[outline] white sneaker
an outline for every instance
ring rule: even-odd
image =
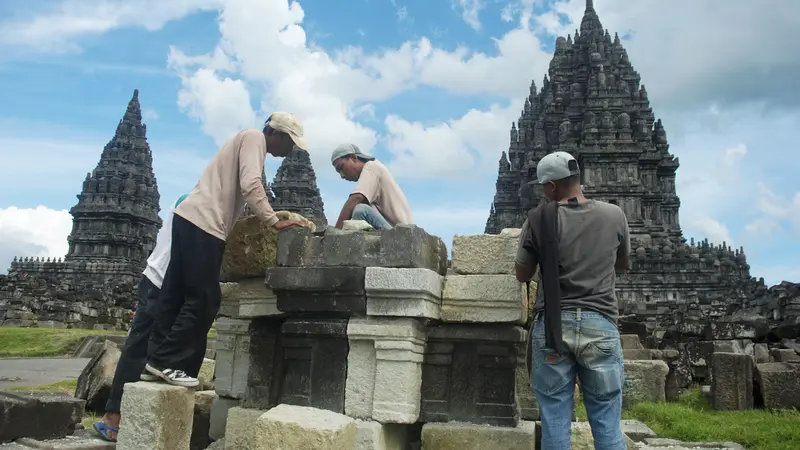
[[[150,382],[154,382],[160,379],[158,378],[160,377],[151,374],[149,373],[142,373],[140,376],[140,381]]]
[[[148,363],[145,367],[148,372],[162,379],[169,384],[177,386],[188,387],[197,387],[199,384],[199,380],[189,376],[181,370],[169,369],[164,369],[160,370]]]

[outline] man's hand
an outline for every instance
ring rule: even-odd
[[[278,230],[282,230],[297,226],[301,227],[304,226],[302,222],[298,220],[294,220],[291,219],[287,220],[280,220],[274,224],[274,227]]]

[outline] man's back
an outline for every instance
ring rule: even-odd
[[[616,323],[618,315],[618,304],[615,292],[615,267],[619,246],[627,253],[630,247],[627,221],[623,212],[618,206],[601,201],[587,200],[581,204],[563,204],[558,207],[560,274],[561,310],[573,310],[579,308],[596,311],[606,316]],[[538,289],[535,311],[544,310],[543,289]]]
[[[390,172],[381,162],[373,160],[365,163],[358,184],[353,192],[362,194],[368,201],[380,211],[392,226],[400,224],[413,224],[413,219],[409,204],[403,192]]]

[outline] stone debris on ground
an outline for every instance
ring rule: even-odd
[[[117,364],[122,353],[115,343],[109,340],[105,340],[100,348],[85,367],[79,376],[75,392],[74,397],[86,400],[86,409],[90,411],[101,413],[105,411],[105,406],[109,396]]]

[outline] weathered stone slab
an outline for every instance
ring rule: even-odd
[[[281,328],[283,320],[265,317],[251,320],[249,332],[249,364],[247,373],[245,394],[241,405],[246,408],[267,410],[279,404],[280,387],[283,359],[283,348],[281,342]]]
[[[190,450],[204,450],[210,445],[211,441],[209,433],[210,429],[210,418],[213,401],[218,397],[215,391],[211,390],[199,391],[194,392],[194,406],[192,424],[192,430],[190,442]]]
[[[642,422],[635,420],[621,420],[621,428],[623,433],[635,442],[641,442],[648,438],[653,438],[657,436],[655,432],[648,426]]]
[[[588,422],[571,422],[571,450],[595,450],[594,438],[593,437],[590,425]],[[628,436],[623,434],[625,440],[627,450],[633,450],[638,448],[633,440]]]
[[[65,394],[42,392],[0,392],[0,443],[7,442],[23,437],[41,440],[62,438],[73,433],[83,417],[85,405],[85,401]]]
[[[518,238],[508,235],[500,235],[482,234],[480,235],[457,235],[453,237],[452,258],[452,264],[451,269],[454,273],[463,275],[484,274],[500,274],[515,275],[515,262],[518,244]]]
[[[409,426],[400,424],[383,424],[373,421],[368,421],[356,420],[357,431],[354,450],[405,450],[408,439]]]
[[[800,408],[800,365],[794,364],[775,362],[777,363],[765,363],[756,365],[756,373],[755,382],[758,386],[762,401],[764,408],[773,410],[782,409]]]
[[[732,442],[685,442],[677,440],[664,438],[649,438],[644,440],[645,446],[639,448],[643,450],[653,450],[657,449],[674,450],[746,450],[742,445]]]
[[[623,389],[623,407],[628,407],[640,402],[663,402],[666,400],[665,393],[666,379],[669,369],[667,365],[664,361],[656,360],[636,360],[632,361],[624,361],[624,365],[625,379]]]
[[[116,344],[108,340],[104,340],[100,348],[84,368],[79,376],[74,396],[80,399],[86,400],[86,409],[90,411],[100,412],[104,412],[106,403],[110,395],[111,388],[117,364],[121,355],[121,351]]]
[[[449,275],[445,277],[441,313],[441,320],[446,322],[497,323],[514,323],[523,324],[527,321],[528,311],[528,303],[525,285],[517,281],[514,275]]]
[[[448,423],[426,423],[422,428],[422,450],[479,450],[492,449],[515,450],[536,450],[536,426],[534,422],[522,421],[517,426],[503,427],[454,422]]]
[[[518,346],[523,345],[525,336],[522,328],[511,325],[468,325],[443,324],[428,327],[428,337],[423,369],[420,422],[445,422],[454,421],[503,426],[516,426],[519,418],[516,402],[515,387],[517,364]]]
[[[425,343],[425,328],[418,320],[407,318],[351,318],[348,324],[347,333],[349,341],[345,401],[345,412],[348,416],[366,420],[373,419],[382,423],[415,423],[419,417],[420,401],[420,394]]]
[[[276,265],[276,252],[279,232],[275,228],[266,226],[257,216],[246,216],[238,219],[228,236],[222,261],[220,281],[234,281],[261,276],[267,267],[272,267]]]
[[[391,229],[369,232],[356,232],[340,233],[331,229],[318,236],[306,229],[292,229],[282,232],[278,244],[277,266],[288,267],[381,267],[404,268],[428,268],[444,276],[447,269],[447,248],[439,237],[429,235],[420,227],[413,225],[399,225]]]
[[[641,343],[638,335],[634,334],[624,334],[620,336],[621,343],[623,350],[630,349],[642,349],[644,348]]]
[[[650,360],[654,359],[654,350],[641,348],[643,349],[623,349],[623,360]]]
[[[301,406],[309,406],[344,414],[345,392],[347,369],[348,344],[347,335],[347,319],[293,319],[286,320],[282,327],[283,350],[282,389],[280,396],[280,403]]]
[[[262,447],[257,446],[254,429],[256,422],[266,411],[237,407],[233,407],[228,410],[227,422],[225,432],[225,450],[261,450]],[[263,447],[267,449],[273,447]]]
[[[335,314],[345,316],[364,316],[367,312],[367,299],[365,291],[365,268],[361,267],[276,267],[266,270],[266,285],[273,290],[277,298],[277,307],[281,312],[294,314],[303,313],[318,313]]]
[[[754,408],[753,385],[753,375],[754,365],[753,358],[746,354],[724,353],[720,352],[712,354],[712,366],[711,403],[713,408],[717,410],[748,410]]]
[[[528,373],[526,361],[527,356],[526,351],[527,349],[525,345],[519,345],[518,350],[517,363],[515,376],[516,390],[516,400],[520,415],[520,419],[531,421],[539,420],[539,410],[538,403],[532,390],[531,375]]]
[[[218,394],[225,397],[241,399],[245,397],[250,361],[250,337],[249,330],[251,321],[247,320],[219,317],[216,322],[217,335],[216,340],[216,347],[217,351],[215,367],[215,389]]]
[[[770,355],[773,362],[800,362],[800,356],[794,350],[790,349],[781,349],[775,348],[770,351]]]
[[[216,362],[214,359],[204,358],[203,362],[198,375],[198,379],[200,383],[200,390],[214,390],[214,377]]]
[[[138,382],[125,384],[122,400],[120,430],[118,434],[117,450],[140,450],[145,448],[155,450],[164,450],[185,449],[190,447],[194,410],[194,398],[193,391],[189,389],[160,383]]]
[[[365,274],[365,286],[367,301],[367,314],[371,316],[386,316],[419,317],[439,319],[441,310],[441,302],[444,278],[433,270],[422,268],[393,268],[367,267]]]
[[[243,279],[237,282],[221,283],[222,298],[219,315],[233,318],[246,319],[268,316],[279,316],[283,314],[277,308],[277,296],[265,285],[264,272],[253,278]]]
[[[40,440],[29,438],[22,438],[17,440],[8,447],[5,445],[0,445],[0,450],[28,450],[32,449],[49,450],[115,450],[116,444],[102,440],[97,435],[93,435],[89,432],[79,430],[73,435],[57,439]],[[15,445],[17,447],[10,447]]]
[[[254,428],[256,446],[261,449],[341,449],[354,449],[356,441],[356,424],[355,420],[344,415],[325,410],[301,406],[281,404],[270,410],[257,419]]]
[[[212,401],[210,416],[209,437],[213,440],[218,440],[224,438],[227,423],[228,413],[231,408],[238,407],[241,400],[218,396]]]

